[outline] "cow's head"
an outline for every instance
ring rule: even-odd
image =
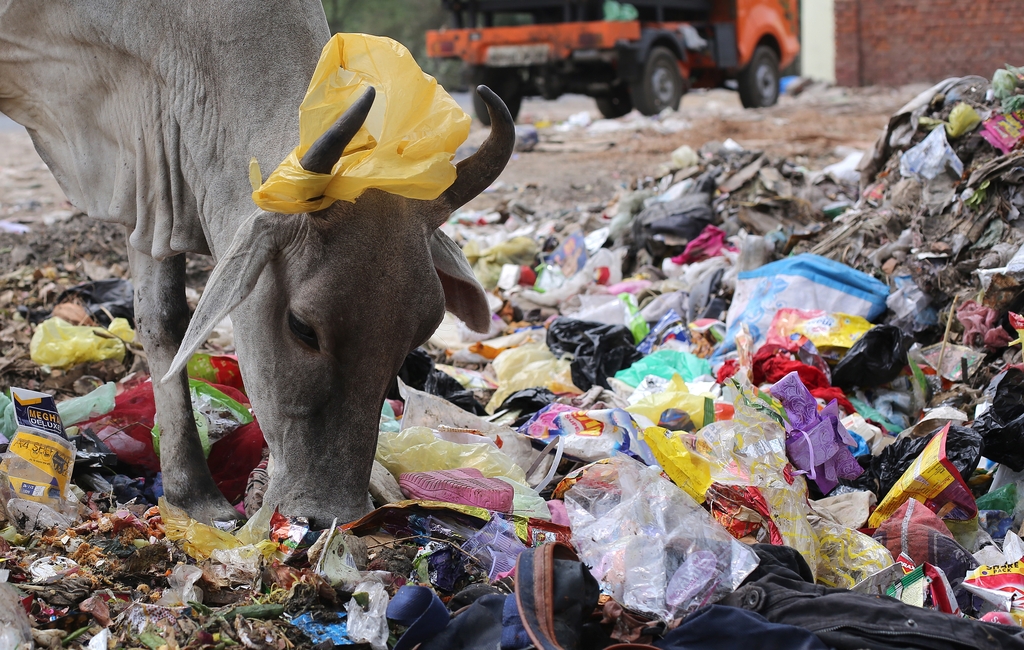
[[[458,208],[487,188],[502,171],[514,147],[514,125],[508,109],[494,93],[482,85],[478,91],[487,104],[492,126],[490,136],[475,154],[457,165],[457,180],[435,201],[414,200],[370,189],[352,203],[339,201],[316,213],[287,215],[258,211],[239,228],[229,249],[219,259],[167,377],[179,371],[217,323],[234,310],[235,339],[246,388],[274,459],[274,469],[264,503],[289,515],[308,516],[318,525],[355,519],[369,511],[367,488],[376,446],[380,410],[387,390],[409,351],[428,340],[447,308],[478,332],[489,328],[490,315],[484,294],[460,249],[437,228]],[[304,155],[300,164],[308,171],[328,174],[368,114],[374,96],[371,88]]]

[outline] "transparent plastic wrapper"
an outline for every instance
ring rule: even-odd
[[[507,574],[514,569],[518,556],[527,548],[517,536],[515,526],[508,521],[496,515],[492,515],[492,519],[462,546],[462,550],[479,561],[488,571],[488,580],[493,581],[503,574]]]
[[[124,318],[114,319],[109,329],[72,325],[59,318],[50,318],[37,326],[30,342],[30,356],[35,363],[55,368],[67,368],[86,362],[97,362],[109,359],[123,360],[126,352],[125,341],[131,342],[134,338],[134,333]]]
[[[389,633],[386,614],[389,599],[384,587],[380,582],[365,581],[356,586],[353,597],[346,605],[346,611],[348,615],[348,624],[347,629],[349,638],[355,643],[369,643],[374,650],[386,650]],[[360,594],[366,594],[367,606],[360,605],[356,597]]]
[[[918,176],[928,180],[933,179],[948,169],[957,177],[962,176],[964,168],[963,163],[948,142],[945,128],[934,128],[925,139],[904,153],[900,160],[900,172],[903,177]]]
[[[424,427],[413,427],[397,433],[381,432],[378,438],[376,459],[396,477],[404,473],[465,468],[476,468],[486,477],[503,476],[520,483],[526,483],[525,471],[509,457],[488,441],[477,444],[463,444],[451,442],[437,438],[432,430]]]
[[[771,521],[769,528],[773,528],[783,543],[798,550],[804,556],[813,572],[817,564],[817,537],[808,521],[807,487],[803,477],[793,475],[786,454],[784,420],[769,404],[749,390],[727,385],[724,397],[732,402],[735,411],[732,420],[712,423],[697,432],[696,451],[711,461],[711,478],[714,483],[750,491],[744,498],[762,500]]]
[[[892,556],[885,546],[868,536],[830,520],[826,517],[812,515],[810,519],[819,541],[816,583],[827,587],[849,589],[870,576],[894,564]]]
[[[573,532],[573,542],[580,553],[580,559],[591,567],[603,590],[625,606],[667,621],[718,600],[738,587],[759,563],[757,557],[751,549],[736,540],[682,490],[663,478],[657,468],[648,467],[623,455],[617,455],[605,463],[593,465],[563,496]]]
[[[574,385],[571,376],[571,362],[566,359],[557,359],[544,343],[526,344],[503,352],[493,361],[493,367],[499,386],[486,406],[486,412],[494,413],[507,397],[520,390],[537,387],[545,387],[555,393],[580,394],[582,391]]]
[[[28,500],[49,506],[59,511],[63,510],[74,464],[76,449],[74,443],[55,435],[41,431],[19,429],[9,444],[8,451],[0,462],[0,473],[4,478],[1,490],[5,501],[14,498]]]
[[[456,171],[451,159],[469,134],[471,119],[432,77],[423,73],[406,47],[389,38],[360,34],[336,34],[324,47],[299,110],[299,144],[261,185],[258,169],[249,171],[254,185],[253,200],[263,210],[280,213],[301,213],[322,210],[337,200],[353,201],[370,187],[413,199],[434,200],[455,181]],[[299,161],[313,143],[371,86],[378,94],[368,115],[329,175],[305,171]]]
[[[11,586],[7,584],[0,584],[0,648],[15,650],[28,649],[32,647],[32,627],[17,591]]]
[[[202,603],[203,599],[203,591],[194,584],[203,576],[203,570],[196,566],[180,564],[175,566],[167,580],[169,587],[165,590],[156,604],[169,607],[183,606],[192,601]]]

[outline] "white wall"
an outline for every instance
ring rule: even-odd
[[[801,0],[801,37],[802,43],[801,58],[801,75],[833,83],[836,79],[835,74],[835,24],[833,0]]]

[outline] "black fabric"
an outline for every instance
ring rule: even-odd
[[[483,583],[475,583],[468,586],[457,593],[450,599],[447,605],[451,611],[457,611],[469,605],[485,596],[497,594],[501,595],[503,592],[496,587]]]
[[[754,582],[768,575],[775,575],[794,580],[814,583],[814,576],[808,564],[801,554],[794,548],[781,545],[763,544],[757,543],[750,547],[756,553],[759,559],[759,564],[751,574],[744,580],[743,584]]]
[[[607,379],[639,360],[643,356],[637,350],[633,335],[626,327],[565,318],[558,318],[550,324],[545,343],[556,356],[572,354],[571,372],[573,383],[585,392],[596,385],[609,389]]]
[[[580,638],[584,622],[590,617],[597,605],[600,594],[598,583],[587,567],[576,559],[575,552],[565,544],[551,543],[525,550],[518,556],[515,574],[517,606],[524,626],[540,650],[574,650],[580,646]],[[541,624],[539,612],[545,612],[545,618],[553,621],[554,640]]]
[[[915,607],[887,597],[872,596],[841,589],[833,589],[788,579],[775,575],[769,575],[756,582],[743,586],[719,603],[758,613],[770,622],[804,628],[814,633],[827,645],[838,650],[893,650],[911,648],[926,650],[978,650],[983,649],[1024,650],[1024,640],[1019,635],[1020,629],[961,618],[929,609]]]
[[[517,420],[512,424],[513,428],[518,428],[524,424],[537,412],[547,405],[557,401],[557,396],[545,387],[534,387],[518,391],[509,396],[498,408],[495,412],[508,411],[518,411]]]
[[[735,650],[745,648],[761,650],[830,650],[821,640],[808,630],[798,627],[770,622],[760,615],[743,609],[718,605],[712,605],[696,611],[687,617],[680,625],[653,645],[664,650]]]
[[[500,646],[502,627],[502,613],[506,596],[498,594],[482,596],[466,609],[454,617],[445,629],[436,636],[420,645],[418,650],[491,650]]]

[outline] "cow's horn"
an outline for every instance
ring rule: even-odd
[[[334,166],[340,158],[344,150],[363,124],[373,104],[375,97],[375,89],[371,85],[359,99],[355,101],[323,135],[315,141],[302,158],[300,162],[302,168],[309,172],[323,174],[330,174]]]
[[[488,137],[477,151],[457,165],[457,179],[439,198],[447,210],[446,217],[485,190],[502,172],[511,156],[515,142],[515,125],[510,113],[504,102],[487,86],[479,85],[476,90],[486,104],[491,122],[491,129]]]

